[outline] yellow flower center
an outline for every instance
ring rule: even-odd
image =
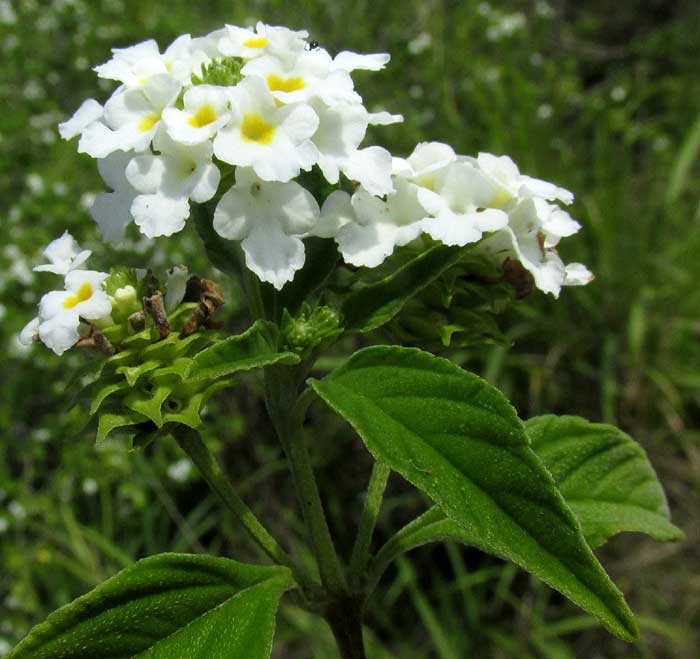
[[[305,80],[301,77],[294,77],[285,79],[273,74],[267,75],[268,88],[272,91],[292,92],[304,89],[305,85]]]
[[[161,118],[160,114],[152,114],[142,119],[138,126],[139,130],[142,132],[149,132]]]
[[[201,128],[214,122],[217,118],[216,112],[212,106],[208,104],[205,104],[198,109],[196,113],[189,118],[188,123],[194,128]]]
[[[268,44],[267,38],[263,37],[259,37],[253,38],[247,40],[243,42],[243,46],[249,48],[253,48],[258,49],[266,47]]]
[[[241,137],[246,141],[266,145],[272,142],[276,130],[275,126],[265,121],[263,117],[257,114],[245,114],[241,126]]]
[[[93,291],[91,284],[88,282],[84,282],[79,288],[76,294],[68,297],[64,300],[63,305],[64,309],[71,309],[80,303],[85,301],[91,298]]]
[[[504,190],[498,190],[495,194],[490,206],[494,208],[500,208],[504,206],[513,196]]]

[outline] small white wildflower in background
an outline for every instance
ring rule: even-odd
[[[620,85],[616,85],[618,86],[613,87],[610,93],[611,99],[616,102],[620,102],[626,99],[628,93],[626,88]]]
[[[432,36],[426,32],[422,32],[408,42],[407,47],[408,52],[413,55],[419,55],[432,46]]]
[[[540,105],[537,109],[536,113],[538,118],[545,120],[550,118],[553,114],[553,109],[551,105],[545,103]]]
[[[0,0],[0,23],[7,25],[12,25],[16,24],[17,20],[17,16],[9,0]]]
[[[12,648],[12,647],[8,641],[4,639],[0,638],[0,656],[3,656],[9,653]]]
[[[179,483],[185,483],[190,477],[193,470],[193,464],[188,458],[184,458],[168,466],[167,473],[170,478]]]
[[[91,496],[97,493],[98,489],[98,484],[96,480],[92,478],[85,478],[82,483],[82,490],[85,495]]]
[[[39,195],[43,193],[45,188],[44,183],[42,176],[36,173],[31,173],[26,176],[25,181],[26,185],[30,192],[34,195]]]
[[[15,518],[18,521],[23,521],[27,516],[26,510],[22,504],[15,500],[8,502],[7,509],[11,516]]]

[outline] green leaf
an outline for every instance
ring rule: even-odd
[[[92,416],[97,412],[108,397],[115,393],[129,388],[129,384],[123,377],[116,380],[99,380],[88,390],[92,398],[89,413]]]
[[[322,381],[309,381],[321,398],[355,428],[373,455],[430,496],[453,522],[459,525],[478,548],[518,564],[597,617],[613,633],[628,641],[638,637],[636,623],[622,596],[593,555],[572,512],[568,509],[552,478],[531,447],[523,425],[504,396],[481,379],[450,362],[416,349],[378,346],[359,351],[343,366]]]
[[[458,263],[464,253],[464,249],[440,245],[436,245],[416,257],[382,280],[359,288],[348,295],[340,308],[346,329],[365,333],[375,329],[386,323],[399,313],[408,300],[426,287],[448,269]]]
[[[262,659],[270,656],[276,612],[281,595],[294,585],[289,570],[283,567],[245,565],[229,559],[181,554],[163,554],[145,559],[122,571],[84,596],[51,614],[47,620],[34,629],[5,659],[224,659]]]
[[[232,386],[232,380],[221,380],[211,384],[204,389],[195,393],[188,392],[182,396],[178,396],[179,392],[175,391],[166,401],[162,419],[164,423],[180,423],[191,428],[197,428],[202,424],[200,414],[208,399],[218,391],[224,388]]]
[[[245,371],[278,363],[285,364],[294,364],[300,361],[299,357],[293,353],[287,352],[278,352],[278,330],[275,324],[258,319],[246,332],[223,340],[197,354],[193,359],[188,378],[193,379],[215,378],[241,371]]]
[[[624,432],[610,425],[592,423],[580,417],[547,415],[530,419],[525,425],[534,449],[552,474],[563,496],[577,517],[590,544],[597,547],[614,534],[626,531],[642,532],[659,541],[683,540],[684,533],[671,523],[668,505],[662,488],[643,448]]]

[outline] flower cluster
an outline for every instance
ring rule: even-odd
[[[190,213],[190,202],[205,203],[216,198],[212,228],[223,238],[240,242],[248,269],[280,290],[305,263],[304,237],[334,238],[346,263],[375,268],[398,248],[422,237],[448,245],[471,246],[500,265],[517,260],[538,288],[557,297],[562,286],[587,284],[593,277],[583,264],[564,264],[555,249],[560,240],[581,228],[559,204],[571,204],[571,192],[521,173],[511,158],[482,153],[475,157],[459,155],[446,143],[420,143],[408,158],[396,158],[380,146],[362,146],[369,125],[402,121],[401,116],[367,110],[350,74],[356,69],[381,70],[390,59],[386,54],[362,55],[345,51],[333,57],[303,32],[258,23],[254,30],[228,26],[198,39],[183,34],[162,53],[153,40],[123,49],[114,49],[112,59],[94,69],[99,76],[122,83],[103,106],[90,98],[59,130],[65,139],[80,135],[79,150],[97,158],[100,172],[112,191],[98,195],[91,211],[108,241],[121,241],[131,219],[147,237],[168,236],[182,229]],[[312,178],[333,189],[321,199],[295,179],[313,169]]]
[[[199,38],[182,35],[162,53],[152,39],[126,49],[114,49],[112,59],[94,69],[99,76],[122,83],[103,106],[94,99],[86,100],[72,118],[58,128],[65,139],[80,135],[78,150],[98,159],[99,172],[113,191],[98,196],[91,211],[108,241],[120,242],[131,219],[147,237],[168,236],[182,229],[190,212],[190,202],[205,203],[215,196],[223,175],[236,166],[235,185],[225,193],[216,212],[215,230],[223,237],[241,241],[248,268],[280,289],[304,263],[304,247],[301,241],[317,223],[321,211],[312,196],[292,179],[316,165],[329,184],[337,184],[342,173],[375,196],[393,192],[390,152],[378,146],[359,148],[369,125],[401,121],[401,116],[367,112],[349,74],[356,69],[379,70],[389,61],[389,55],[360,55],[346,51],[334,56],[308,39],[308,33],[258,23],[254,30],[230,26]]]
[[[446,245],[464,246],[479,242],[478,249],[494,258],[501,264],[510,258],[517,260],[532,276],[538,289],[558,296],[562,285],[578,285],[588,283],[593,275],[581,264],[564,265],[554,249],[560,238],[576,233],[581,226],[553,202],[572,203],[573,194],[548,182],[523,175],[509,157],[482,153],[475,157],[457,155],[449,145],[434,142],[419,144],[407,159],[393,158],[393,178],[394,192],[380,200],[360,188],[351,195],[343,191],[335,191],[325,200],[320,221],[315,230],[316,235],[335,238],[345,261],[359,266],[376,267],[398,246],[405,245],[424,233]]]
[[[20,341],[27,346],[34,341],[41,341],[59,356],[78,342],[81,336],[81,324],[85,329],[85,324],[80,320],[111,323],[112,301],[102,286],[109,274],[80,268],[92,252],[80,248],[72,236],[67,232],[47,246],[43,253],[51,263],[34,267],[34,271],[45,271],[64,276],[64,290],[51,291],[42,297],[39,306],[39,314],[25,326],[20,335]]]

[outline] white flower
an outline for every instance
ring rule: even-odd
[[[391,177],[392,165],[391,153],[380,147],[373,146],[362,149],[358,148],[365,136],[368,125],[374,121],[386,122],[401,119],[385,113],[369,114],[362,104],[341,104],[330,107],[318,99],[312,106],[319,117],[319,126],[312,139],[319,152],[318,165],[328,182],[337,184],[341,170],[348,178],[359,182],[370,194],[381,196],[393,192],[394,188]]]
[[[22,342],[32,341],[37,334],[40,340],[58,355],[62,354],[79,340],[80,336],[79,330],[81,318],[88,320],[97,320],[108,317],[111,313],[112,305],[106,292],[101,288],[108,274],[94,271],[82,270],[73,270],[65,276],[65,291],[53,291],[46,294],[41,298],[39,306],[39,316],[27,325],[20,336]]]
[[[549,201],[558,200],[566,204],[572,203],[574,198],[573,193],[546,181],[521,174],[516,164],[507,156],[497,156],[487,153],[479,153],[476,159],[478,166],[494,183],[497,187],[497,191],[490,205],[500,207],[504,205],[510,199],[520,197],[539,197]]]
[[[318,48],[300,53],[291,66],[284,60],[272,55],[266,55],[250,61],[240,70],[245,76],[256,75],[264,79],[270,91],[277,100],[283,103],[307,102],[314,98],[319,98],[329,105],[340,103],[362,103],[362,98],[354,91],[352,79],[347,71],[340,69],[333,69],[333,60],[326,50]]]
[[[168,236],[183,229],[190,212],[189,199],[202,204],[212,198],[216,192],[220,179],[220,172],[212,160],[213,149],[210,141],[188,147],[176,142],[164,131],[159,131],[154,138],[154,147],[161,155],[140,155],[132,158],[126,168],[126,177],[133,188],[142,194],[136,196],[131,207],[131,213],[140,229],[147,237]]]
[[[235,26],[227,25],[225,34],[218,44],[219,51],[226,56],[234,56],[246,59],[251,59],[268,54],[274,55],[288,61],[292,61],[306,46],[307,31],[293,31],[285,27],[269,26],[259,21],[256,26],[255,31]]]
[[[104,240],[111,243],[118,244],[124,242],[126,228],[132,219],[130,210],[134,200],[138,193],[128,181],[125,174],[126,167],[133,156],[122,151],[115,151],[105,158],[97,161],[99,171],[104,181],[114,191],[100,193],[95,198],[90,210],[91,215],[100,227]]]
[[[191,76],[207,58],[206,54],[193,47],[193,41],[188,33],[177,38],[161,56],[157,43],[152,39],[127,48],[112,48],[113,57],[107,62],[93,68],[99,77],[119,81],[127,87],[138,87],[144,85],[152,76],[160,74],[170,75],[175,79],[184,84],[189,82]]]
[[[102,119],[89,124],[82,132],[77,151],[86,153],[96,158],[103,158],[117,150],[128,151],[132,149],[139,151],[147,149],[160,124],[163,110],[173,104],[177,98],[181,88],[181,84],[167,74],[157,74],[152,76],[140,87],[118,91],[106,102]]]
[[[83,265],[92,252],[88,250],[81,250],[79,245],[75,239],[66,231],[61,237],[53,241],[44,249],[42,253],[50,262],[49,264],[39,265],[33,268],[34,271],[44,271],[61,275],[65,275],[72,270],[76,269]]]
[[[171,138],[177,142],[187,145],[199,144],[208,140],[214,136],[220,128],[230,120],[229,103],[229,97],[224,88],[210,85],[198,85],[187,90],[184,94],[183,99],[184,109],[179,109],[172,107],[165,108],[162,116],[165,127]]]
[[[231,91],[232,117],[228,125],[220,129],[214,140],[214,153],[220,159],[230,164],[246,167],[252,167],[260,178],[267,181],[288,181],[298,175],[301,169],[309,170],[318,159],[318,151],[310,139],[318,127],[318,117],[312,108],[304,103],[281,107],[277,106],[263,79],[251,76],[243,80]]]
[[[453,149],[449,145],[438,142],[424,142],[417,145],[412,153],[407,159],[393,158],[393,174],[403,177],[411,182],[431,190],[435,190],[435,176],[442,171],[451,163],[456,161],[457,157]]]
[[[299,184],[292,182],[287,183],[267,182],[258,178],[251,170],[238,167],[236,171],[236,184],[222,196],[214,215],[213,226],[217,233],[226,239],[240,240],[245,256],[246,266],[262,280],[270,283],[279,291],[304,264],[305,252],[301,238],[309,233],[317,223],[320,213],[318,205],[313,196]]]
[[[493,255],[501,264],[508,258],[515,258],[532,275],[537,288],[558,298],[562,285],[584,285],[592,281],[593,275],[585,266],[576,263],[565,265],[552,246],[547,246],[548,236],[550,244],[559,238],[554,231],[562,231],[561,235],[570,235],[573,220],[556,217],[556,212],[564,213],[554,206],[555,211],[543,207],[548,205],[540,199],[525,198],[508,203],[508,226],[487,238],[480,244],[479,249],[485,253]],[[549,230],[545,229],[545,224],[549,225]]]
[[[424,230],[435,239],[447,245],[457,245],[462,246],[479,241],[482,237],[483,232],[492,231],[505,227],[508,222],[508,216],[504,211],[488,207],[495,194],[495,188],[488,178],[469,162],[453,162],[436,176],[434,184],[434,191],[423,187],[417,189],[418,199],[427,212],[434,216],[424,220]]]
[[[395,247],[405,245],[420,236],[425,211],[418,201],[415,187],[400,178],[396,183],[396,191],[383,202],[360,187],[351,197],[346,192],[338,191],[332,192],[323,204],[320,222],[313,232],[317,236],[334,238],[345,261],[357,266],[375,267],[379,265],[393,252]]]

